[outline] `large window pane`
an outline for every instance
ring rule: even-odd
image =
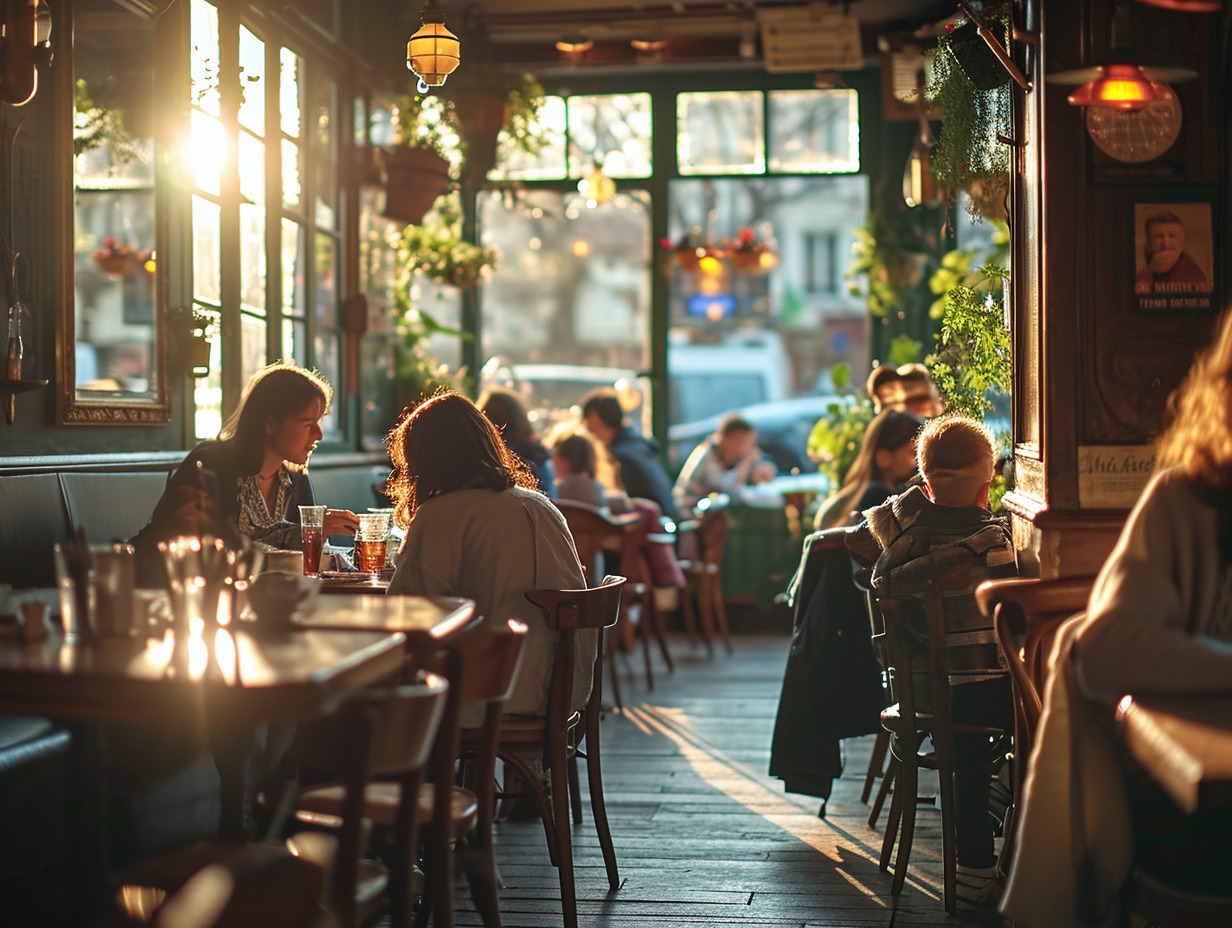
[[[281,225],[281,248],[280,261],[282,276],[282,310],[285,315],[303,317],[306,312],[304,293],[304,277],[301,265],[303,253],[300,224],[284,218]]]
[[[682,174],[759,174],[765,172],[765,144],[763,126],[763,94],[759,91],[742,92],[713,92],[683,93],[677,96],[677,151],[678,171]]]
[[[283,139],[281,145],[282,200],[285,208],[296,208],[300,206],[302,193],[301,183],[300,146],[296,143],[288,139]]]
[[[830,173],[859,171],[859,134],[858,95],[856,91],[844,89],[815,90],[771,91],[769,95],[769,166],[772,171]]]
[[[191,120],[191,129],[192,137],[189,156],[193,169],[195,185],[203,191],[216,196],[221,192],[221,172],[227,148],[225,144],[225,135],[220,120],[194,109]]]
[[[512,179],[537,180],[558,179],[566,176],[566,106],[564,98],[557,96],[546,96],[538,117],[536,134],[544,140],[544,145],[538,153],[532,155],[518,148],[506,137],[502,136],[499,142],[496,166],[488,173],[491,179]],[[374,127],[373,144],[389,144],[377,141]]]
[[[266,363],[267,351],[266,337],[267,327],[267,320],[244,313],[241,317],[241,362],[244,381]]]
[[[318,226],[331,229],[336,228],[337,202],[337,136],[334,125],[335,109],[335,87],[332,81],[320,79],[315,82],[315,91],[311,108],[313,148],[311,166],[315,199],[315,221]]]
[[[649,360],[650,222],[649,196],[640,192],[621,193],[599,207],[587,209],[579,197],[544,191],[527,191],[513,207],[498,193],[480,199],[480,215],[485,242],[495,245],[503,256],[490,283],[483,287],[483,353],[490,361],[486,371],[522,390],[538,416],[549,419],[562,414],[591,388],[621,380],[635,381]]]
[[[265,135],[265,44],[245,27],[241,27],[239,33],[239,46],[241,101],[238,115],[240,124],[258,135]]]
[[[221,301],[220,254],[221,221],[221,211],[218,205],[195,195],[192,200],[193,228],[193,282],[195,299],[217,304]]]
[[[215,6],[202,0],[194,0],[191,4],[191,42],[190,75],[192,90],[192,102],[206,112],[214,116],[220,115],[221,107],[219,72],[220,62],[218,12]]]
[[[579,178],[589,171],[594,163],[600,163],[605,173],[612,177],[649,177],[652,172],[651,145],[651,96],[647,93],[596,96],[573,96],[568,98],[569,177]]]
[[[241,196],[248,201],[264,209],[265,199],[265,146],[262,141],[245,131],[241,130],[238,139],[239,156],[238,161]]]
[[[314,296],[314,318],[323,324],[332,325],[337,321],[337,283],[338,265],[337,246],[335,241],[331,236],[317,232],[314,249],[316,273]]]
[[[280,48],[280,83],[279,87],[281,131],[294,139],[300,136],[301,119],[300,110],[300,66],[299,57],[290,49]]]
[[[820,177],[777,177],[675,180],[669,185],[669,231],[673,241],[691,238],[709,254],[706,261],[672,260],[668,354],[669,392],[668,461],[678,468],[693,447],[714,431],[722,414],[739,409],[759,427],[762,445],[783,471],[816,469],[804,451],[809,429],[825,412],[833,388],[831,373],[836,364],[847,363],[858,378],[868,369],[866,307],[843,286],[856,230],[865,223],[868,206],[868,179],[857,174]],[[732,258],[732,250],[764,245],[776,260],[747,265]]]
[[[241,301],[245,309],[258,312],[263,315],[266,307],[266,286],[267,268],[265,235],[266,231],[264,207],[245,203],[240,205],[240,228],[241,248],[240,253]]]
[[[316,368],[335,390],[335,401],[329,413],[321,422],[322,429],[328,435],[332,433],[336,435],[340,428],[339,406],[344,395],[340,361],[340,341],[338,333],[333,331],[318,331],[314,337],[313,359]]]

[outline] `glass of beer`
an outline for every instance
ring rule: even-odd
[[[302,534],[303,573],[308,576],[319,576],[324,537],[323,524],[327,506],[299,506]]]
[[[386,559],[387,540],[389,529],[389,517],[387,513],[368,513],[359,515],[359,525],[355,543],[356,565],[359,570],[367,572],[375,579],[385,567]]]

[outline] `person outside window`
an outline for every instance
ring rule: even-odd
[[[747,485],[765,483],[778,473],[773,463],[766,459],[757,444],[757,429],[736,412],[725,416],[715,434],[698,445],[688,457],[671,492],[678,511],[689,513],[700,499],[714,493],[725,493],[734,497]]]

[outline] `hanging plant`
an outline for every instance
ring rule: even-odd
[[[438,282],[461,288],[470,288],[488,280],[499,259],[499,252],[494,248],[477,245],[464,240],[461,233],[462,219],[458,194],[454,192],[439,199],[431,211],[424,216],[421,225],[409,225],[403,230],[398,243],[398,264],[412,275],[420,274]]]
[[[865,226],[855,230],[856,240],[847,274],[852,281],[848,290],[852,297],[866,296],[868,309],[873,317],[883,317],[907,308],[923,278],[928,266],[931,247],[936,247],[909,217],[872,211]],[[862,289],[859,278],[867,277],[867,293]]]
[[[924,92],[926,100],[942,110],[942,127],[930,160],[932,174],[944,187],[967,190],[971,197],[969,209],[974,219],[989,216],[1004,217],[1004,200],[1008,189],[1010,150],[997,136],[1010,136],[1010,82],[1007,75],[1000,80],[995,68],[1006,74],[994,57],[990,66],[982,52],[992,56],[969,22],[961,21],[957,26],[951,23],[939,37],[937,46],[928,52],[929,66]],[[1010,22],[1008,5],[986,6],[976,15],[996,33],[1008,33]]]

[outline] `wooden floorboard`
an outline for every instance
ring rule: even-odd
[[[605,794],[620,870],[620,889],[610,893],[587,803],[583,824],[575,830],[575,864],[580,928],[675,928],[734,925],[744,928],[836,928],[1001,925],[998,917],[959,906],[958,917],[946,916],[940,897],[939,812],[921,805],[910,876],[898,901],[890,896],[890,876],[877,869],[882,835],[867,826],[868,807],[858,801],[873,737],[845,741],[846,771],[835,787],[824,820],[817,817],[818,799],[783,792],[781,781],[767,776],[770,742],[789,641],[785,636],[745,636],[736,638],[736,653],[708,659],[682,639],[672,641],[676,673],[657,663],[654,691],[645,688],[640,657],[624,665],[621,681],[625,713],[604,715],[601,734]],[[496,836],[503,924],[508,928],[556,928],[561,925],[558,875],[549,862],[542,827],[538,822],[499,823]],[[456,923],[462,928],[482,925],[463,884],[458,884]]]

